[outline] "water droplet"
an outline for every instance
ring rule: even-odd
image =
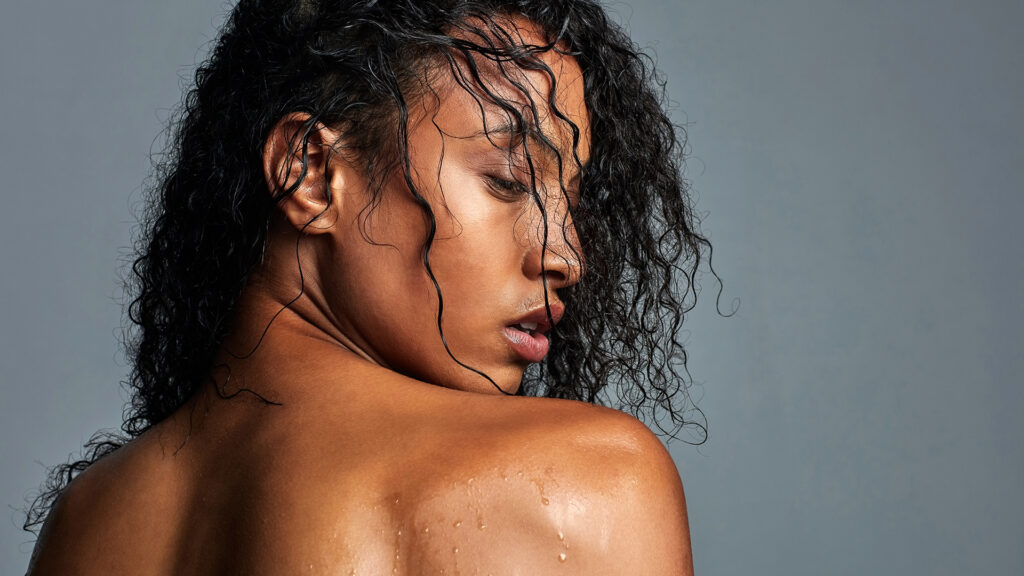
[[[560,553],[558,558],[560,562],[565,562],[567,557],[565,553]]]
[[[394,500],[394,504],[399,504],[400,500],[400,498],[396,496]]]
[[[558,532],[558,537],[559,541],[564,541],[564,535],[562,531],[560,529]]]
[[[467,482],[468,484],[472,484],[474,481],[474,477],[470,477]]]
[[[423,532],[425,533],[429,533],[429,527],[424,527]]]
[[[478,527],[480,530],[484,530],[486,528],[486,524],[485,523],[481,521],[478,526]]]
[[[455,527],[457,528],[461,526],[462,522],[461,520],[458,520],[453,523],[453,527]]]
[[[452,552],[457,554],[459,552],[459,548],[458,547],[454,547]]]
[[[397,535],[400,536],[402,535],[402,531],[400,528],[397,532]]]
[[[549,505],[550,502],[548,498],[544,497],[542,497],[541,500],[542,504],[546,506]]]

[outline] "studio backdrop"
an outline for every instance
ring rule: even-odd
[[[709,437],[702,447],[671,442],[687,494],[697,575],[1024,575],[1024,233],[1024,2],[982,1],[619,0],[608,5],[663,72],[675,120],[688,133],[686,174],[714,249],[714,267],[725,282],[717,310],[737,312],[727,319],[716,313],[717,282],[705,273],[700,300],[684,326],[695,400],[707,417]],[[120,282],[151,157],[163,147],[162,131],[229,7],[223,0],[139,2],[10,1],[0,22],[0,266],[0,495],[6,511],[0,532],[0,573],[23,574],[33,538],[20,530],[25,499],[34,495],[48,466],[67,460],[97,429],[119,427],[128,367],[118,348],[122,318]]]

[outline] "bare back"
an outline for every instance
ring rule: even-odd
[[[691,562],[682,487],[667,452],[642,424],[618,412],[571,401],[487,396],[421,384],[395,375],[391,382],[373,382],[380,394],[322,397],[316,405],[297,402],[271,407],[241,396],[186,408],[86,471],[74,482],[45,529],[34,574],[371,574],[689,574]]]

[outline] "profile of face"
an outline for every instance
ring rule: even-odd
[[[370,181],[358,163],[336,159],[327,163],[326,184],[332,195],[329,202],[298,198],[284,202],[282,209],[295,228],[307,225],[311,213],[317,218],[303,231],[315,247],[312,272],[306,280],[307,294],[348,346],[364,357],[407,376],[451,388],[486,393],[515,393],[528,363],[540,361],[548,348],[549,319],[557,322],[563,311],[558,291],[579,281],[583,270],[581,251],[570,213],[578,197],[581,172],[589,157],[589,128],[582,72],[572,57],[551,49],[535,56],[547,69],[527,69],[478,57],[478,76],[467,73],[467,61],[454,71],[437,71],[419,99],[409,104],[407,171],[400,166],[386,179],[378,204],[368,211]],[[542,33],[529,22],[513,19],[509,23],[525,44],[544,45]],[[436,287],[423,260],[432,221],[415,194],[428,204],[437,230],[426,254]],[[439,291],[444,310],[438,323]]]

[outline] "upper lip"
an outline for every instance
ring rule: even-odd
[[[509,324],[510,325],[525,323],[537,323],[536,331],[542,333],[547,333],[553,325],[557,324],[563,316],[565,307],[561,302],[549,302],[548,306],[543,305],[533,310]],[[550,321],[548,315],[548,308],[550,308]]]

